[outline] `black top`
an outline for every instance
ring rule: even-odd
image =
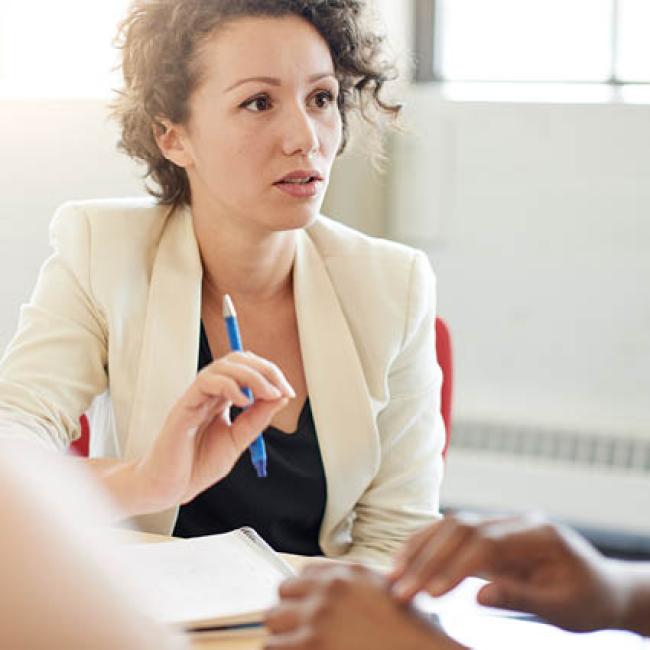
[[[307,398],[300,415],[296,432],[290,436],[271,426],[264,431],[268,462],[268,477],[257,478],[248,450],[243,454],[228,476],[181,507],[174,531],[175,536],[188,537],[225,532],[244,526],[252,526],[276,551],[304,555],[322,555],[318,539],[325,508],[326,492],[326,481],[311,409]],[[201,322],[198,370],[213,361],[204,328]],[[232,406],[231,417],[236,417],[241,410]]]

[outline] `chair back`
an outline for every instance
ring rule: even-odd
[[[445,321],[438,317],[435,322],[436,344],[436,352],[438,363],[442,371],[443,378],[441,392],[441,412],[445,427],[446,434],[445,445],[443,451],[443,458],[445,458],[448,450],[451,437],[452,404],[453,386],[453,361],[451,340],[449,329]]]
[[[84,413],[79,417],[80,425],[80,437],[70,445],[70,449],[77,455],[81,457],[89,457],[90,429],[87,415]]]

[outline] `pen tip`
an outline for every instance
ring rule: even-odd
[[[263,460],[257,460],[252,462],[253,464],[258,478],[267,478],[267,471],[266,462]]]
[[[223,300],[223,318],[227,318],[236,316],[235,308],[229,294],[225,294]]]

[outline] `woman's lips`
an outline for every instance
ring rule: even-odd
[[[318,195],[321,191],[322,185],[322,181],[318,179],[312,178],[308,183],[294,183],[283,181],[275,183],[274,186],[283,192],[293,197],[300,198],[312,198]]]

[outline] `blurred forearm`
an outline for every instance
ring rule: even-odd
[[[147,506],[138,482],[135,461],[128,461],[106,458],[97,458],[95,459],[86,459],[75,461],[82,463],[108,494],[118,510],[120,515],[124,518],[146,513],[151,511]]]

